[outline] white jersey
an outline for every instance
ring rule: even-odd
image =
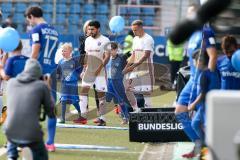
[[[133,40],[133,44],[132,48],[134,56],[134,63],[136,63],[144,56],[145,52],[146,51],[150,51],[151,53],[149,58],[137,67],[136,67],[132,73],[132,75],[133,77],[140,76],[151,73],[152,75],[154,70],[153,67],[153,63],[154,45],[154,41],[152,37],[149,34],[145,33],[142,37],[136,36],[135,36]]]
[[[103,57],[105,50],[106,44],[107,44],[111,41],[108,38],[102,35],[101,35],[96,39],[92,37],[91,36],[86,39],[85,44],[85,49],[87,56],[87,68],[86,70],[90,72],[95,72],[99,66],[103,61]]]

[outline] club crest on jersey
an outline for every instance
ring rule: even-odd
[[[101,42],[98,42],[98,46],[102,45],[101,44]]]

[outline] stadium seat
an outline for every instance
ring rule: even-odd
[[[67,8],[66,4],[57,4],[56,7],[57,13],[67,13]]]
[[[70,7],[69,11],[71,15],[72,14],[77,14],[81,12],[81,8],[79,4],[71,4]]]
[[[93,4],[85,4],[83,7],[83,13],[88,14],[93,14],[95,10],[95,8]]]
[[[65,29],[64,25],[56,25],[54,26],[56,30],[57,30],[59,34],[65,34]]]
[[[65,14],[57,14],[56,17],[56,24],[65,24],[66,21],[65,20],[66,16],[65,18]]]
[[[145,17],[143,18],[144,24],[144,25],[149,26],[153,26],[154,24],[154,18],[150,16]]]
[[[46,22],[50,23],[51,25],[52,21],[52,14],[48,14],[46,13],[44,14],[43,15],[43,16]]]
[[[109,8],[107,4],[101,4],[97,5],[96,13],[101,14],[108,14],[109,10]]]
[[[144,31],[150,35],[154,35],[153,32],[153,30],[148,29]]]
[[[107,16],[105,15],[96,15],[96,19],[102,23],[106,23],[104,24],[108,23],[109,20]]]
[[[25,32],[24,28],[22,24],[18,24],[17,29],[18,32],[23,33]]]
[[[20,13],[15,13],[13,17],[13,22],[20,24],[21,24],[25,23],[25,19],[24,14]]]
[[[86,3],[83,1],[85,0],[71,0],[71,3],[82,4]]]
[[[123,15],[129,14],[128,13],[128,8],[122,7],[120,7],[120,13],[118,14]]]
[[[40,4],[35,2],[31,2],[27,5],[30,6],[39,6]],[[41,3],[41,5],[42,5],[42,4]],[[44,11],[45,11],[45,10],[44,9]]]
[[[135,8],[130,8],[128,9],[131,16],[132,15],[140,15],[141,13],[141,12],[140,8],[137,8],[133,7]]]
[[[52,3],[54,1],[52,0],[43,0],[43,4],[46,3]]]
[[[68,28],[68,33],[70,34],[74,34],[79,33],[80,30],[79,29],[78,25],[69,25]]]
[[[93,16],[91,15],[83,15],[82,17],[82,21],[83,25],[87,20],[92,20],[93,18]]]
[[[42,6],[42,10],[43,8],[44,12],[48,13],[52,13],[53,11],[53,5],[49,3],[44,4]]]
[[[144,15],[152,15],[152,17],[155,13],[154,8],[142,8],[142,11]]]
[[[28,6],[24,3],[18,2],[20,3],[16,3],[15,6],[15,12],[22,13],[24,13],[27,7]]]
[[[79,15],[75,14],[70,14],[68,20],[69,24],[79,24],[80,20],[80,19]]]
[[[11,13],[13,8],[12,3],[2,3],[1,8],[2,12],[5,13]]]
[[[129,21],[129,25],[135,20],[137,20],[141,18],[138,16],[130,16]]]

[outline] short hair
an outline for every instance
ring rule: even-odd
[[[117,49],[118,47],[118,43],[114,42],[111,42],[111,49]]]
[[[22,41],[20,40],[18,45],[16,49],[13,50],[15,51],[21,51],[23,48]]]
[[[207,66],[209,61],[209,57],[207,53],[207,50],[205,49],[198,49],[194,51],[192,55],[192,57],[195,61],[199,61],[203,63],[204,66]]]
[[[26,17],[30,18],[30,14],[31,15],[35,17],[39,17],[37,18],[43,17],[43,13],[42,9],[38,6],[31,6],[26,10],[25,14],[25,18]]]
[[[134,20],[131,25],[143,26],[143,21],[141,20]]]
[[[225,50],[227,50],[231,49],[232,46],[236,47],[237,49],[238,45],[237,41],[235,37],[231,35],[227,35],[223,37],[221,41],[221,48]]]
[[[61,47],[61,48],[65,48],[68,49],[73,50],[72,44],[70,43],[64,43]]]
[[[100,25],[99,21],[93,20],[89,22],[88,26],[93,26],[98,29],[99,27],[100,29]]]

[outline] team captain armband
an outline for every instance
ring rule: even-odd
[[[215,35],[213,31],[210,27],[204,27],[203,29],[203,33],[206,46],[206,48],[213,47],[215,47],[216,43],[215,39]]]

